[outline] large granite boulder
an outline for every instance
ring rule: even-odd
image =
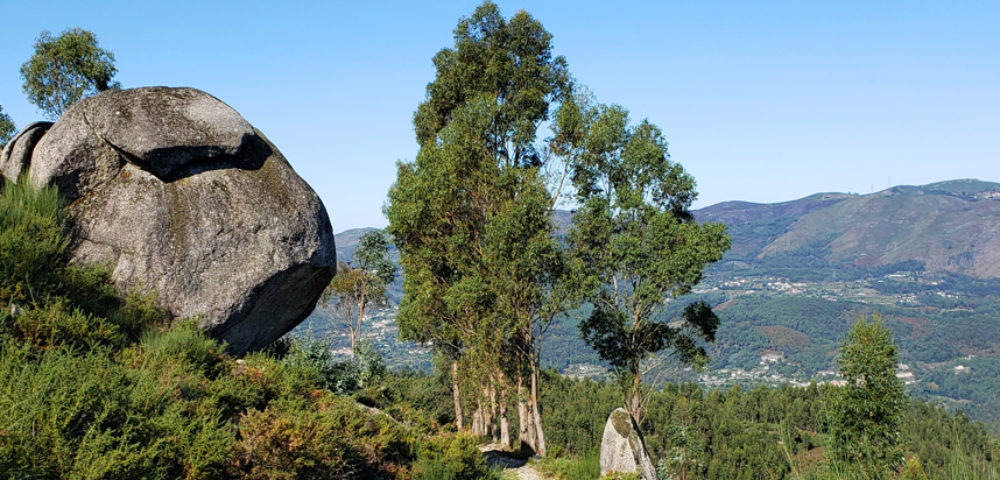
[[[607,421],[603,434],[600,453],[601,476],[614,472],[629,473],[638,472],[642,480],[658,480],[657,474],[647,451],[640,431],[634,419],[626,410],[619,408],[612,412]]]
[[[0,174],[11,179],[15,180],[29,162],[33,149],[41,138],[53,124],[52,122],[34,122],[23,129],[5,145],[0,155]]]
[[[113,267],[112,280],[120,290],[156,290],[159,304],[175,317],[198,317],[201,326],[212,335],[228,342],[231,351],[242,352],[262,348],[293,328],[311,313],[319,296],[336,271],[336,257],[333,232],[326,210],[317,195],[294,171],[274,145],[230,107],[207,93],[188,88],[151,87],[127,90],[108,91],[73,105],[49,130],[34,148],[27,171],[33,184],[55,184],[68,203],[73,261],[107,263]]]

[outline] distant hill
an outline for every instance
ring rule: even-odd
[[[947,181],[921,186],[896,186],[873,194],[819,193],[801,199],[771,204],[729,201],[693,211],[697,220],[725,223],[733,240],[732,247],[721,261],[711,266],[708,273],[718,277],[772,275],[796,281],[833,281],[869,278],[900,272],[936,274],[949,273],[984,279],[1000,279],[1000,183],[968,179]],[[358,228],[336,233],[337,256],[340,261],[350,262],[360,237],[376,228]],[[559,210],[552,215],[558,232],[566,232],[572,219],[572,211]],[[390,290],[391,299],[397,302],[401,297],[401,270]],[[398,262],[398,252],[392,248],[393,260]]]
[[[726,202],[695,211],[697,220],[727,223],[734,245],[723,261],[714,267],[715,271],[747,269],[779,270],[788,277],[815,280],[817,274],[865,275],[865,270],[899,267],[903,270],[917,270],[932,273],[948,272],[983,279],[1000,277],[1000,184],[975,180],[956,180],[921,186],[896,186],[880,192],[866,195],[823,193],[788,202],[769,204]]]

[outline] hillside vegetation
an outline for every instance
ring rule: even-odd
[[[451,432],[444,426],[452,421],[448,377],[404,371],[388,373],[370,350],[358,363],[334,361],[325,345],[297,342],[238,359],[225,354],[223,346],[201,334],[190,321],[165,325],[150,297],[135,293],[122,300],[109,286],[106,270],[66,264],[60,201],[52,188],[37,191],[24,185],[7,185],[0,197],[0,317],[0,409],[5,420],[0,432],[0,474],[13,478],[486,478],[499,474],[487,469],[472,437]],[[838,466],[824,460],[829,438],[828,387],[709,390],[685,383],[653,393],[644,423],[648,445],[661,472],[686,478],[843,478]],[[901,425],[910,478],[995,478],[999,444],[980,425],[919,401],[910,406]],[[591,471],[607,414],[620,400],[616,385],[588,380],[575,380],[547,371],[542,390],[552,458],[538,466],[558,478],[563,472]]]
[[[68,265],[61,204],[53,187],[37,190],[27,185],[7,183],[0,195],[0,377],[0,478],[172,479],[264,478],[489,478],[494,474],[487,469],[472,437],[438,430],[431,416],[393,399],[400,395],[383,386],[385,372],[377,356],[358,363],[333,361],[325,345],[295,342],[237,359],[225,353],[224,346],[202,334],[191,320],[167,325],[149,295],[135,293],[120,299],[108,282],[108,273],[100,267]],[[360,400],[386,408],[385,414],[360,404]]]

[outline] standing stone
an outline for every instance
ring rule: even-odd
[[[25,170],[29,164],[32,152],[37,143],[53,124],[52,122],[36,122],[27,126],[5,145],[0,155],[0,174],[15,181],[21,172]]]
[[[601,476],[606,475],[612,472],[631,473],[638,472],[642,480],[658,480],[656,471],[648,454],[641,434],[635,421],[626,410],[619,408],[612,412],[607,421],[602,438],[600,456]]]
[[[152,87],[104,92],[73,105],[37,143],[28,166],[29,177],[35,185],[54,184],[68,204],[72,260],[77,262],[104,263],[112,267],[112,281],[122,291],[137,289],[157,292],[157,302],[175,318],[196,317],[201,327],[239,353],[264,347],[296,326],[311,313],[321,293],[336,271],[336,256],[333,233],[327,213],[316,193],[298,176],[274,145],[229,106],[202,91],[188,88]]]

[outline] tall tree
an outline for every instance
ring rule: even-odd
[[[892,337],[892,332],[883,324],[880,316],[875,314],[870,322],[864,318],[860,319],[848,333],[841,347],[838,362],[845,386],[834,393],[831,411],[830,426],[834,459],[845,463],[852,468],[862,469],[867,478],[894,478],[895,469],[902,461],[900,429],[903,412],[908,403],[902,380],[896,377],[896,366],[899,362],[898,349]]]
[[[367,312],[370,307],[384,305],[387,299],[386,294],[387,286],[393,281],[396,269],[389,257],[389,239],[383,231],[378,230],[365,233],[360,239],[358,246],[354,252],[352,262],[355,266],[340,262],[337,273],[331,281],[320,300],[322,305],[331,305],[338,318],[348,326],[351,342],[352,359],[356,354],[361,335],[363,321]]]
[[[0,149],[2,149],[13,136],[15,132],[15,126],[10,116],[3,112],[1,105],[0,108]]]
[[[29,101],[37,106],[48,118],[55,120],[74,103],[85,97],[110,88],[119,88],[119,84],[111,79],[117,73],[114,56],[110,51],[100,48],[96,37],[92,32],[77,28],[71,28],[54,37],[47,31],[41,32],[34,45],[34,54],[20,69],[21,76],[24,81],[23,90]]]
[[[497,6],[488,1],[460,21],[454,33],[455,47],[442,49],[433,59],[437,73],[413,119],[420,150],[414,163],[400,164],[397,180],[390,192],[386,210],[390,231],[396,239],[406,279],[398,320],[402,338],[429,342],[451,358],[453,375],[458,373],[457,363],[468,356],[493,369],[483,390],[487,398],[509,391],[512,376],[521,388],[536,348],[529,342],[536,315],[543,300],[541,284],[551,277],[546,260],[559,245],[551,239],[550,198],[538,170],[544,159],[537,138],[538,127],[548,119],[550,106],[571,89],[564,58],[551,55],[551,35],[533,18],[522,10],[508,20],[502,17]],[[510,351],[517,360],[512,363],[491,361],[502,351]],[[461,422],[457,378],[452,377],[457,421]],[[539,438],[540,417],[529,427]],[[518,402],[527,401],[528,394],[519,390]]]
[[[688,305],[680,319],[661,320],[656,316],[671,298],[686,294],[700,281],[705,266],[720,259],[731,243],[723,224],[697,223],[688,209],[696,196],[694,180],[676,163],[670,160],[662,133],[656,126],[645,120],[631,127],[626,109],[618,106],[591,105],[576,100],[564,102],[557,114],[556,147],[571,156],[572,181],[580,207],[575,215],[568,240],[577,261],[583,266],[582,296],[594,306],[591,315],[580,325],[582,338],[610,363],[621,380],[628,410],[640,422],[647,388],[642,382],[641,363],[651,355],[666,349],[682,362],[700,364],[706,360],[705,351],[695,340],[713,341],[719,318],[703,303]]]

